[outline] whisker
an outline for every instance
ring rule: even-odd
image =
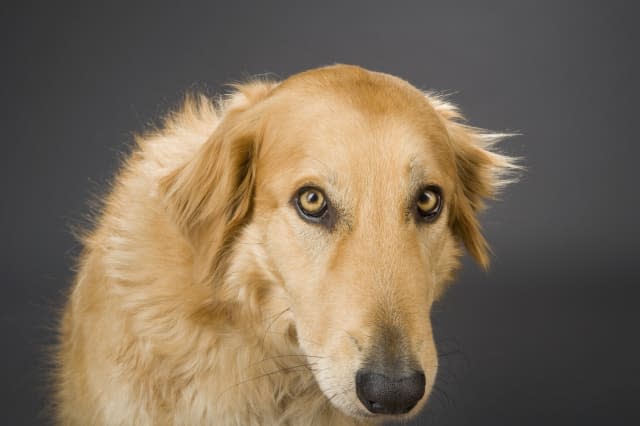
[[[446,402],[448,407],[455,407],[455,404],[451,401],[453,401],[446,392],[445,390],[440,387],[434,384],[433,388],[437,393],[437,394],[442,396]]]
[[[438,353],[438,357],[440,358],[442,357],[446,357],[454,355],[464,355],[464,353],[460,350],[456,349],[448,352],[444,352]]]
[[[300,354],[286,354],[282,355],[277,355],[269,357],[264,358],[254,363],[250,364],[251,366],[264,362],[276,359],[287,358],[291,357],[310,358],[316,358],[320,359],[325,358],[327,358],[323,356],[319,356]]]
[[[332,396],[326,399],[321,407],[321,411],[323,412],[327,410],[331,405],[331,401],[335,398],[339,396],[341,396],[347,393],[348,389],[342,389],[342,390],[334,392]]]
[[[297,339],[297,340],[311,343],[312,344],[317,346],[321,346],[320,343],[313,341],[314,340],[300,338],[298,334]],[[275,331],[269,331],[269,333],[273,334],[288,335],[288,333]]]
[[[268,332],[269,333],[270,329],[277,320],[282,317],[285,313],[290,311],[291,307],[292,306],[290,306],[285,309],[279,313],[275,315],[274,319],[271,321],[265,330],[264,335],[261,342],[262,353],[265,354],[265,343]]]
[[[429,401],[426,408],[426,413],[433,415],[438,412],[437,411],[446,409],[445,396],[443,395],[443,391],[434,387],[429,397]]]
[[[295,370],[301,368],[305,368],[308,370],[313,371],[310,367],[316,363],[309,364],[305,363],[275,370],[262,374],[258,376],[243,380],[233,385],[221,392],[219,396],[220,396],[234,388],[247,383],[271,376],[275,374],[283,373],[287,373],[293,371],[297,371]]]

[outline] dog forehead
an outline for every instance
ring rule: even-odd
[[[365,172],[387,178],[397,178],[398,174],[415,174],[421,167],[431,174],[437,174],[446,164],[448,147],[446,132],[440,120],[421,93],[415,94],[396,82],[383,79],[368,79],[366,71],[365,78],[350,78],[308,83],[305,79],[302,83],[278,89],[277,97],[271,103],[264,135],[263,158],[273,164],[294,166],[298,168],[319,169],[325,174],[329,171],[334,175],[350,174],[352,178]]]
[[[286,104],[298,104],[298,108],[308,105],[319,104],[326,102],[337,105],[344,104],[362,112],[367,112],[373,114],[423,113],[423,109],[430,109],[430,106],[422,92],[406,81],[392,75],[366,70],[357,66],[343,65],[336,65],[315,69],[294,75],[283,82],[275,89],[273,94],[275,98],[286,98]]]

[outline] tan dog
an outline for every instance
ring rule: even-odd
[[[206,98],[189,99],[183,109],[170,117],[163,129],[138,139],[138,147],[118,175],[94,230],[87,234],[76,280],[62,321],[57,380],[57,411],[60,424],[87,425],[359,424],[411,417],[423,407],[436,378],[437,360],[430,323],[430,309],[458,265],[461,241],[482,266],[488,265],[487,248],[475,214],[504,181],[503,174],[515,167],[510,159],[488,150],[501,136],[459,124],[457,109],[438,98],[426,95],[398,78],[349,66],[334,66],[300,73],[279,84],[257,81],[243,85],[217,108]]]

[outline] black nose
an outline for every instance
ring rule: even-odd
[[[356,373],[356,392],[360,400],[370,412],[378,414],[401,414],[409,412],[418,402],[424,394],[425,390],[425,374],[421,371],[416,371],[409,375],[401,377],[388,377],[388,376],[361,369]]]

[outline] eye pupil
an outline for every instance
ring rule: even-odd
[[[318,202],[319,198],[318,194],[314,191],[309,191],[307,194],[307,201],[312,204],[314,204]]]

